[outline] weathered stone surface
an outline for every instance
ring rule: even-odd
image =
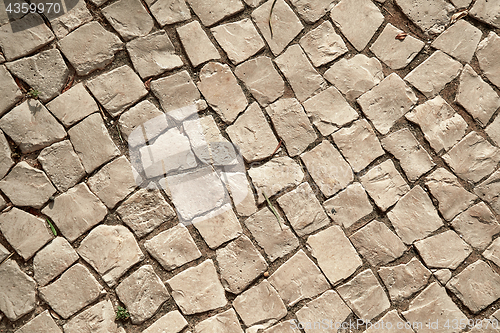
[[[247,88],[260,105],[264,107],[273,102],[284,94],[284,82],[274,66],[271,58],[265,56],[261,56],[249,60],[237,66],[235,70],[235,73],[238,78],[243,81]]]
[[[73,66],[78,75],[86,75],[95,70],[102,69],[112,62],[116,53],[124,47],[123,42],[114,34],[106,30],[95,20],[80,27],[69,34],[59,42],[60,49]]]
[[[235,205],[236,211],[240,216],[249,216],[253,214],[257,211],[257,208],[254,195],[253,190],[250,185],[246,172],[222,172],[222,179],[229,191],[233,199]]]
[[[43,286],[47,284],[57,276],[63,272],[75,262],[79,259],[78,255],[65,238],[61,237],[56,237],[55,239],[36,254],[33,261],[34,277],[38,284],[38,285]]]
[[[476,52],[476,56],[478,60],[481,69],[486,77],[494,84],[498,87],[500,87],[500,63],[496,61],[498,54],[500,51],[500,38],[495,32],[490,32],[488,36],[478,45]]]
[[[64,326],[64,331],[68,333],[87,333],[102,332],[119,333],[118,328],[115,322],[115,311],[110,300],[103,300],[77,315],[67,322]]]
[[[407,333],[411,333],[416,332],[411,328],[413,325],[413,323],[409,323],[403,320],[398,313],[397,310],[393,310],[386,313],[379,321],[372,324],[365,332],[368,333],[374,333],[378,332],[389,333],[399,333],[403,332]]]
[[[29,99],[14,108],[0,119],[0,129],[16,143],[23,153],[30,153],[50,145],[55,142],[62,140],[66,135],[66,131],[38,100]]]
[[[210,248],[215,249],[224,243],[237,237],[243,233],[241,226],[236,215],[230,206],[227,204],[216,210],[211,212],[203,216],[193,219],[192,223],[196,228]]]
[[[328,141],[325,140],[324,141],[308,152],[301,154],[301,158],[305,165],[309,173],[322,192],[326,197],[330,197],[346,187],[350,183],[353,181],[354,177],[351,167],[349,165],[335,147]]]
[[[464,20],[459,20],[451,26],[437,38],[434,41],[431,45],[435,48],[440,50],[461,61],[466,62],[470,62],[481,39],[482,34],[481,30]]]
[[[46,309],[45,311],[38,315],[20,328],[14,332],[17,333],[62,333],[62,329],[58,327],[56,323],[49,313]]]
[[[177,333],[181,331],[186,327],[187,327],[188,323],[179,311],[175,310],[167,313],[142,332],[145,333]]]
[[[71,242],[75,240],[84,233],[104,219],[108,211],[104,205],[89,189],[85,183],[81,183],[70,189],[66,192],[56,197],[53,203],[45,207],[42,211],[43,214],[49,216],[64,236]]]
[[[495,27],[496,28],[500,28],[500,4],[495,2],[491,2],[486,0],[480,0],[476,1],[470,11],[470,15]]]
[[[162,26],[176,23],[184,21],[190,19],[191,15],[190,10],[185,1],[186,0],[160,0],[156,1],[152,0],[147,0],[145,1],[149,8],[151,13],[155,18],[158,23]]]
[[[500,117],[496,117],[485,130],[488,135],[497,145],[498,146],[500,146]]]
[[[335,25],[339,28],[344,35],[355,48],[359,51],[363,50],[367,45],[384,20],[384,17],[378,8],[371,0],[341,0],[331,11],[330,16]]]
[[[397,302],[402,301],[410,297],[417,292],[424,288],[432,274],[418,259],[414,257],[407,263],[389,267],[383,267],[378,270],[379,275],[388,290],[391,300]]]
[[[444,285],[450,280],[452,276],[452,272],[448,269],[442,269],[435,271],[433,274],[438,280],[442,285]]]
[[[450,20],[452,15],[455,10],[454,6],[443,0],[430,1],[422,0],[396,0],[396,4],[400,7],[404,14],[427,34],[438,34],[444,31]]]
[[[428,267],[435,268],[443,268],[456,269],[472,252],[472,248],[466,243],[452,230],[449,230],[444,232],[424,239],[416,242],[414,244],[420,255]]]
[[[10,251],[1,244],[0,245],[0,262],[4,261],[6,257],[7,258],[10,254]]]
[[[61,39],[74,30],[82,25],[92,21],[93,17],[89,10],[88,10],[85,2],[77,1],[73,8],[64,14],[59,16],[55,12],[51,15],[46,15],[50,22],[51,27],[57,37]],[[37,1],[36,3],[42,3]]]
[[[327,13],[336,2],[333,0],[293,0],[292,3],[298,13],[299,13],[300,17],[308,23],[314,23],[317,21]]]
[[[389,23],[388,23],[377,39],[370,48],[370,49],[380,60],[393,69],[401,69],[407,66],[421,50],[424,46],[424,42],[408,34],[404,40],[400,40],[396,39],[396,36],[404,32]]]
[[[340,35],[336,33],[332,24],[328,21],[326,21],[303,36],[300,40],[300,44],[315,67],[318,67],[334,60],[346,53],[348,50]],[[300,0],[296,0],[297,3],[304,2],[311,2],[308,0],[304,1]],[[326,0],[327,3],[332,3],[332,0]],[[312,2],[316,2],[318,0],[313,0]],[[324,2],[325,0],[319,0]]]
[[[415,241],[426,237],[443,225],[443,222],[439,216],[428,194],[421,187],[417,185],[404,195],[395,206],[387,215],[395,229],[398,236],[402,239],[405,244],[411,244]]]
[[[489,203],[493,209],[498,214],[500,214],[500,170],[494,173],[487,179],[485,181],[475,188],[475,193],[482,199]]]
[[[5,316],[11,321],[15,321],[24,315],[34,310],[36,306],[36,282],[22,271],[14,260],[8,260],[0,266],[0,295],[2,296],[0,299],[0,309]]]
[[[177,33],[189,59],[192,65],[196,67],[201,64],[210,60],[217,60],[221,57],[218,51],[210,40],[198,21],[195,20],[177,28]]]
[[[284,0],[277,0],[275,4],[274,1],[267,1],[252,12],[251,16],[270,48],[272,52],[275,56],[279,55],[287,46],[304,28],[299,19]]]
[[[241,327],[237,316],[235,310],[231,308],[231,309],[213,316],[209,318],[204,320],[195,326],[195,333],[209,332],[230,333],[244,333]],[[154,333],[152,332],[145,332],[148,333]]]
[[[500,266],[500,238],[496,238],[491,244],[482,254],[483,257],[491,261],[497,265],[498,266]]]
[[[20,100],[21,100],[23,95],[21,91],[15,82],[13,78],[5,66],[0,66],[0,85],[2,86],[2,90],[0,93],[0,116],[7,112],[8,110]]]
[[[145,36],[151,31],[154,26],[154,22],[152,18],[139,0],[119,0],[101,9],[102,14],[106,17],[107,20],[120,35],[123,39],[127,41],[137,37]]]
[[[78,254],[94,268],[102,277],[105,282],[110,286],[114,286],[119,278],[131,267],[144,259],[144,255],[140,249],[132,233],[125,227],[121,225],[110,226],[108,225],[100,225],[93,229],[83,240],[77,250]]]
[[[325,201],[323,205],[328,215],[332,218],[334,222],[347,228],[348,228],[360,219],[369,214],[374,210],[363,187],[360,183],[355,182],[339,193],[335,196]]]
[[[454,277],[447,283],[446,287],[454,293],[473,313],[477,313],[485,308],[500,297],[500,277],[485,261],[479,260],[470,265],[464,270]]]
[[[141,37],[127,43],[126,47],[131,60],[135,68],[143,79],[161,74],[162,73],[183,66],[183,60],[176,54],[175,49],[170,39],[165,31],[161,30],[146,36]]]
[[[361,183],[375,203],[379,208],[385,211],[394,204],[410,190],[410,189],[395,167],[393,162],[390,159],[369,170],[364,176],[360,177]]]
[[[297,333],[301,332],[290,322],[292,321],[284,321],[267,329],[262,332],[265,333]]]
[[[436,152],[439,153],[443,150],[447,150],[454,146],[465,134],[468,125],[465,121],[440,95],[433,99],[429,100],[424,103],[419,105],[405,116],[410,121],[419,125],[425,137]]]
[[[384,290],[371,270],[367,269],[359,274],[347,283],[337,288],[337,291],[343,299],[360,319],[370,320],[382,313],[390,307],[390,302]]]
[[[324,73],[324,77],[345,95],[350,100],[355,99],[379,83],[384,77],[381,64],[375,57],[369,58],[362,54],[358,54],[349,59],[343,58],[336,62]]]
[[[62,274],[59,279],[47,286],[39,288],[39,295],[57,314],[66,319],[94,301],[105,292],[102,287],[85,266],[77,263]]]
[[[342,230],[339,226],[332,226],[327,229],[307,238],[307,247],[311,252],[312,256],[316,258],[319,266],[332,285],[351,276],[362,264],[362,262],[356,251]]]
[[[243,10],[245,5],[239,0],[224,0],[216,2],[213,2],[209,0],[187,0],[187,1],[195,13],[200,19],[205,26],[211,26],[220,21],[226,18]]]
[[[261,248],[263,248],[268,258],[272,262],[286,255],[294,250],[299,246],[299,242],[289,227],[284,224],[282,230],[279,223],[283,224],[283,222],[278,222],[275,216],[268,207],[264,207],[256,213],[248,218],[244,222],[245,226],[249,229],[253,237]]]
[[[383,147],[399,160],[400,164],[406,175],[410,181],[415,181],[434,167],[435,165],[428,153],[420,144],[410,131],[406,128],[402,129],[389,135],[382,139],[382,143]]]
[[[224,293],[224,289],[220,282],[214,265],[212,260],[208,259],[197,266],[189,268],[169,279],[167,283],[172,290],[171,294],[177,304],[181,310],[183,314],[187,315],[204,312],[222,307],[228,303]]]

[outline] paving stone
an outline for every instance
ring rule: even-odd
[[[73,66],[79,76],[86,75],[95,70],[103,69],[113,61],[115,54],[122,49],[124,45],[118,37],[112,33],[106,30],[95,20],[80,27],[72,32],[62,39],[59,43],[60,50]]]
[[[80,258],[78,255],[65,238],[61,237],[56,237],[55,239],[36,254],[33,261],[34,277],[39,286],[44,286],[56,277],[62,273]]]
[[[375,42],[369,48],[377,57],[379,59],[394,70],[406,67],[416,56],[421,51],[425,44],[424,42],[408,34],[405,39],[400,40],[395,37],[404,32],[404,31],[397,28],[391,24],[388,23]]]
[[[307,238],[307,246],[313,257],[317,259],[319,266],[332,285],[342,280],[346,279],[354,273],[363,264],[355,249],[339,226],[332,226],[327,229]]]
[[[264,107],[270,104],[283,95],[284,91],[284,82],[283,80],[275,68],[271,59],[266,56],[260,56],[249,60],[237,66],[235,70],[236,76],[242,81],[243,81],[247,88],[259,104]]]
[[[382,144],[386,150],[399,160],[400,164],[406,175],[410,181],[415,181],[434,167],[435,164],[425,149],[420,144],[411,132],[411,131],[405,128],[389,135],[382,139]]]
[[[341,31],[353,46],[359,51],[363,50],[367,45],[384,20],[384,16],[371,0],[342,0],[330,11],[330,16],[333,22]]]
[[[416,103],[418,99],[410,87],[406,85],[404,81],[395,73],[388,76],[375,87],[358,98],[357,101],[367,118],[372,121],[375,128],[382,134],[387,134],[396,121],[406,114]]]
[[[102,295],[106,293],[102,287],[85,266],[77,263],[62,274],[60,278],[47,286],[39,288],[39,295],[57,314],[66,319],[94,301]]]
[[[244,290],[256,279],[267,270],[268,266],[265,260],[252,243],[250,239],[243,234],[223,248],[219,248],[216,252],[216,257],[220,273],[221,282],[226,290],[234,294],[239,294]]]
[[[106,225],[100,225],[93,229],[82,241],[77,250],[78,254],[86,261],[101,275],[103,279],[110,287],[114,286],[119,278],[131,267],[144,259],[144,255],[140,249],[132,233],[125,227],[121,225],[116,225],[112,226]]]
[[[62,333],[61,327],[60,329],[54,320],[50,315],[48,310],[45,311],[38,315],[20,328],[14,332],[17,333]]]
[[[465,134],[468,125],[465,121],[441,96],[438,96],[415,107],[415,109],[407,113],[405,117],[410,121],[419,125],[426,139],[438,154],[443,150],[448,150],[456,144]]]
[[[384,223],[374,220],[350,236],[350,239],[357,250],[372,266],[384,265],[393,261],[403,255],[407,248],[403,243]]]
[[[451,17],[455,10],[454,6],[444,0],[431,1],[421,0],[414,1],[412,0],[396,0],[397,5],[409,19],[419,27],[425,34],[438,34],[444,31],[450,21]]]
[[[489,203],[490,205],[497,214],[500,214],[500,192],[499,188],[500,184],[500,170],[498,170],[494,173],[487,179],[476,187],[474,191],[479,197]]]
[[[8,142],[5,136],[1,130],[0,131],[0,179],[2,179],[8,172],[13,165],[14,165],[14,161],[12,160],[11,153],[12,153]]]
[[[428,98],[431,98],[439,94],[440,91],[451,81],[460,74],[462,67],[460,63],[444,53],[438,50],[436,51],[428,58],[405,76],[405,80],[412,85]]]
[[[314,23],[317,21],[327,13],[328,13],[335,3],[335,0],[293,0],[292,4],[303,20],[304,20],[308,23]]]
[[[349,59],[343,58],[336,62],[324,73],[324,77],[345,95],[349,101],[358,97],[382,81],[384,77],[382,70],[382,66],[376,57],[369,58],[362,54],[358,54]]]
[[[188,326],[188,323],[179,311],[175,310],[167,313],[143,331],[143,333],[177,333],[181,331]]]
[[[22,99],[23,95],[10,73],[5,66],[0,66],[0,85],[2,86],[2,90],[0,94],[0,116],[9,111],[12,106]]]
[[[144,243],[146,249],[162,266],[166,270],[170,271],[185,264],[201,257],[201,253],[196,245],[187,228],[181,224],[178,225],[160,233]]]
[[[378,273],[389,293],[390,297],[393,302],[399,302],[410,297],[425,287],[432,274],[418,259],[414,257],[408,263],[387,267],[383,267],[378,270]]]
[[[370,320],[379,315],[390,307],[390,302],[384,290],[371,270],[367,269],[359,274],[347,283],[337,288],[337,291],[346,303],[360,319]]]
[[[363,187],[360,183],[355,182],[333,197],[325,201],[323,205],[327,213],[333,220],[336,223],[343,226],[344,228],[348,228],[360,219],[369,214],[374,210]]]
[[[482,78],[475,72],[473,68],[466,64],[460,78],[460,84],[456,98],[456,102],[463,106],[484,128],[492,116],[499,107],[500,109],[500,97],[489,84],[482,80]]]
[[[379,208],[385,211],[394,204],[410,190],[410,189],[395,167],[393,162],[390,159],[369,170],[364,176],[360,177],[361,183],[375,203]]]
[[[395,229],[398,236],[402,239],[405,244],[411,244],[415,241],[426,237],[436,230],[443,226],[443,222],[439,216],[428,194],[423,190],[421,186],[415,186],[401,198],[395,206],[387,215]]]
[[[274,60],[275,62],[290,84],[298,100],[302,102],[324,88],[326,88],[326,83],[323,78],[314,68],[309,61],[305,53],[299,45],[292,45]]]
[[[38,100],[29,99],[14,108],[0,119],[0,129],[17,144],[23,153],[30,153],[43,148],[55,142],[60,141],[66,136],[66,131]]]
[[[433,173],[426,177],[425,184],[429,189],[433,197],[437,199],[438,203],[438,208],[444,218],[448,221],[452,220],[457,215],[473,204],[477,196],[465,190],[458,181],[458,178],[444,168],[438,168]]]
[[[79,1],[75,3],[73,8],[64,14],[59,16],[55,13],[49,15],[45,14],[50,23],[52,29],[57,38],[61,39],[74,30],[79,27],[93,20],[93,18],[84,1]]]
[[[225,0],[219,1],[215,3],[211,1],[207,0],[187,0],[192,9],[195,13],[200,19],[205,26],[211,26],[218,22],[243,10],[245,5],[239,0]]]
[[[131,60],[135,68],[143,80],[144,79],[161,74],[166,71],[169,71],[183,66],[184,64],[181,58],[177,55],[174,47],[170,39],[165,31],[161,30],[146,36],[141,37],[127,43],[126,47]]]
[[[370,327],[364,332],[369,333],[382,332],[387,333],[391,333],[404,332],[411,333],[416,332],[411,328],[413,325],[413,323],[409,323],[403,320],[398,313],[397,310],[393,310],[386,313],[379,321],[375,323],[371,323]]]
[[[229,191],[233,199],[235,205],[236,211],[240,216],[249,216],[255,213],[257,209],[253,191],[247,178],[247,174],[244,172],[223,172],[222,175],[222,179]]]
[[[277,200],[280,206],[286,214],[286,216],[292,227],[299,237],[309,234],[329,224],[330,220],[324,211],[321,205],[310,186],[309,183],[305,182],[300,185],[294,190],[287,193],[282,196]]]
[[[0,262],[4,261],[4,259],[8,257],[10,255],[10,251],[1,244],[0,245]]]
[[[442,269],[438,270],[433,273],[434,275],[442,285],[444,285],[450,280],[452,276],[452,272],[448,269]]]
[[[85,183],[81,183],[70,189],[66,192],[56,197],[53,203],[45,207],[41,212],[50,217],[65,238],[72,242],[84,233],[102,221],[108,213],[107,209],[104,205],[89,189]]]
[[[449,230],[444,232],[424,239],[416,242],[414,244],[420,255],[428,267],[435,268],[443,268],[456,269],[472,252],[472,248],[466,243],[452,230]]]
[[[265,251],[268,259],[272,262],[290,253],[299,246],[299,242],[289,227],[283,224],[283,229],[281,229],[275,215],[266,206],[245,220],[244,223],[249,230],[259,246]]]
[[[480,42],[476,50],[476,56],[478,60],[479,65],[484,74],[489,80],[490,82],[494,84],[498,87],[500,87],[500,64],[496,61],[498,53],[500,50],[500,38],[495,32],[490,32],[488,36]]]
[[[356,111],[351,107],[340,93],[335,87],[330,87],[303,102],[303,106],[306,111],[307,115],[322,135],[327,136],[338,130],[341,127],[355,120],[359,117]]]
[[[497,116],[486,128],[485,130],[488,135],[497,145],[498,146],[500,146],[500,117]]]
[[[292,321],[284,321],[267,329],[262,332],[265,333],[297,333],[301,332],[290,322]]]
[[[335,143],[351,166],[354,172],[359,172],[365,168],[376,159],[385,153],[371,125],[365,120],[365,119],[361,119],[356,121],[349,127],[342,128],[331,135]]]
[[[91,191],[110,209],[116,206],[116,204],[122,200],[134,190],[140,182],[136,181],[133,168],[129,161],[123,155],[117,159],[107,164],[102,168],[98,172],[88,179],[88,185]]]
[[[248,327],[258,323],[268,327],[280,320],[282,318],[286,316],[287,310],[277,291],[274,288],[267,280],[263,280],[263,281],[237,296],[233,302],[233,306],[245,325]]]
[[[492,2],[485,0],[481,0],[476,2],[475,2],[473,6],[470,11],[470,15],[497,28],[500,28],[500,17],[498,14],[500,11],[500,4]]]
[[[234,309],[230,308],[230,309],[224,312],[220,313],[202,321],[195,326],[195,333],[209,332],[230,333],[244,333],[239,323],[238,318]]]
[[[454,277],[447,283],[446,287],[450,290],[474,313],[481,311],[500,297],[500,277],[486,262],[479,260],[470,265],[464,270]]]
[[[481,30],[464,20],[459,20],[451,26],[434,40],[431,46],[440,50],[459,60],[466,63],[470,62],[481,39],[482,34]]]
[[[303,36],[300,40],[300,44],[315,67],[318,67],[334,60],[345,54],[348,50],[340,35],[336,33],[332,24],[328,21],[326,21]],[[299,0],[294,0],[299,4],[305,3],[307,7],[309,2],[325,2],[332,3],[332,0],[305,0],[307,1]],[[316,9],[312,9],[313,12]]]
[[[477,182],[492,173],[500,160],[500,150],[496,147],[492,145],[477,133],[473,131],[466,136],[449,151],[449,152],[442,157],[455,173],[459,177],[471,182]]]
[[[101,9],[101,12],[114,29],[118,32],[123,39],[127,41],[137,37],[141,37],[147,35],[154,28],[154,22],[153,20],[139,0],[120,0]],[[133,11],[133,15],[129,14]]]
[[[146,265],[141,267],[121,282],[116,288],[116,292],[119,298],[129,311],[132,324],[140,324],[154,315],[155,313],[168,298],[169,294],[166,288],[156,273],[151,265]]]
[[[464,240],[475,248],[481,251],[485,249],[492,241],[494,236],[500,232],[500,225],[495,217],[495,215],[484,202],[479,202],[479,203],[469,208],[464,212],[457,216],[451,223],[453,227],[461,236]]]
[[[10,321],[15,321],[34,310],[36,306],[36,282],[22,271],[14,260],[6,260],[0,267],[0,292],[2,295],[0,302],[0,310]]]
[[[221,57],[218,51],[210,40],[198,21],[196,20],[177,28],[177,33],[188,57],[192,65],[195,67],[207,61],[220,59]]]
[[[151,13],[159,24],[163,27],[163,26],[172,24],[182,22],[191,18],[191,14],[189,8],[184,0],[160,0],[156,1],[152,0],[147,0],[145,1],[149,8]]]
[[[87,309],[74,317],[64,325],[64,331],[68,333],[88,333],[101,332],[118,333],[120,332],[115,322],[115,311],[110,300],[103,300]]]
[[[329,142],[329,141],[325,140],[324,141],[308,152],[301,154],[301,158],[311,176],[321,191],[326,197],[330,197],[346,187],[346,186],[353,181],[354,177],[351,167],[349,165],[335,147]]]
[[[204,312],[222,307],[228,303],[224,293],[224,289],[218,278],[217,272],[212,260],[209,259],[198,265],[187,269],[168,280],[167,283],[171,289],[171,294],[177,304],[181,310],[183,314],[188,315]]]
[[[491,261],[497,265],[498,266],[500,266],[500,238],[496,238],[490,245],[482,254],[483,257]]]
[[[304,28],[298,17],[295,14],[288,4],[283,0],[277,0],[276,2],[269,0],[253,11],[251,15],[254,22],[265,39],[271,50],[275,56],[279,55],[288,45]]]

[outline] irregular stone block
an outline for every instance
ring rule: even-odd
[[[193,10],[200,19],[205,26],[211,26],[220,21],[243,10],[245,5],[239,0],[223,0],[215,2],[208,0],[187,0],[187,1]]]
[[[253,214],[257,211],[257,208],[254,196],[253,190],[250,186],[250,182],[247,178],[247,174],[243,172],[222,172],[222,180],[225,184],[229,191],[232,197],[235,204],[236,212],[241,216],[249,216]]]
[[[51,316],[48,310],[45,311],[38,315],[20,328],[14,332],[16,333],[62,333],[62,331]]]
[[[5,66],[0,66],[0,85],[2,86],[2,90],[0,93],[0,117],[4,114],[13,106],[22,99],[23,95],[21,91],[17,85],[15,81]]]
[[[36,254],[33,261],[34,277],[39,286],[44,286],[56,277],[62,273],[80,258],[79,256],[66,239],[62,237],[56,237],[55,239]]]
[[[410,327],[414,326],[413,323],[409,323],[401,318],[397,311],[398,310],[393,310],[386,313],[378,322],[372,323],[370,327],[364,332],[369,333],[375,333],[383,328],[387,333],[398,332],[402,332],[411,333],[415,331]]]
[[[500,17],[498,14],[500,11],[500,3],[492,2],[484,0],[476,1],[470,11],[470,15],[497,28],[500,28]]]
[[[0,300],[0,309],[5,316],[11,321],[15,321],[34,310],[36,306],[36,282],[22,271],[14,260],[8,260],[0,266],[0,292],[3,296]]]
[[[55,34],[57,38],[61,39],[74,30],[79,27],[93,20],[93,18],[84,1],[78,1],[71,9],[64,14],[59,16],[57,12],[52,15],[47,15],[50,13],[46,13],[45,16],[49,19],[51,27]]]
[[[500,87],[500,63],[496,60],[498,55],[500,51],[500,37],[495,33],[492,30],[487,37],[480,42],[476,50],[476,56],[478,60],[480,67],[484,74],[490,81],[498,87]]]
[[[397,5],[409,19],[419,27],[425,34],[438,34],[444,31],[446,27],[449,23],[452,15],[455,10],[454,6],[443,0],[430,1],[424,0],[396,0]]]
[[[336,33],[332,24],[328,21],[326,21],[316,28],[310,31],[301,38],[299,42],[302,47],[315,67],[318,67],[334,60],[345,54],[348,50],[340,35]],[[324,2],[332,3],[332,0],[318,0]],[[296,0],[295,3],[300,3],[302,0]],[[317,2],[317,0],[313,0],[312,2]],[[309,0],[305,2],[310,2]]]
[[[157,320],[151,325],[142,332],[144,333],[178,333],[183,329],[188,326],[188,323],[179,311],[175,310],[168,313]]]
[[[333,221],[345,228],[348,228],[360,219],[369,214],[374,210],[363,187],[360,183],[355,182],[339,193],[335,196],[325,201],[323,205],[326,211]]]
[[[236,215],[228,203],[217,210],[210,212],[203,216],[193,219],[192,223],[196,228],[210,248],[214,249],[227,242],[237,237],[243,233],[243,231]]]
[[[209,332],[230,333],[244,333],[240,325],[238,318],[234,309],[230,308],[230,309],[226,311],[213,316],[209,318],[204,320],[195,326],[195,333]],[[150,333],[149,331],[145,333]]]
[[[316,299],[307,303],[300,309],[296,313],[297,318],[299,323],[302,323],[306,332],[314,329],[313,326],[315,322],[320,322],[324,319],[326,319],[328,323],[342,323],[351,314],[351,310],[334,290],[328,290]],[[291,328],[289,332],[285,330],[275,332],[278,333],[282,332],[284,333],[288,332],[292,333],[294,332]],[[292,320],[287,325],[293,328]],[[322,328],[326,328],[324,324]]]
[[[487,179],[478,186],[474,190],[477,195],[482,199],[489,203],[496,213],[500,213],[500,180],[499,182],[500,176],[500,171],[496,171]]]
[[[414,244],[420,255],[428,267],[435,268],[443,268],[456,269],[472,252],[472,248],[466,243],[452,230],[449,230],[416,242]]]
[[[497,145],[498,146],[500,146],[500,117],[496,117],[486,128],[485,130],[488,135]]]
[[[99,332],[120,333],[115,322],[115,311],[110,300],[103,300],[75,316],[64,325],[64,331],[68,333],[86,333]]]
[[[177,33],[191,63],[194,67],[211,60],[217,60],[221,58],[219,52],[215,47],[201,26],[202,25],[196,20],[177,28]]]
[[[308,23],[314,23],[317,21],[327,13],[336,2],[333,0],[292,0],[292,4],[303,20],[304,20]]]
[[[481,30],[464,20],[459,20],[451,26],[434,40],[431,46],[446,53],[462,62],[470,62],[482,37],[482,33]]]
[[[127,41],[137,37],[141,37],[146,35],[154,28],[154,21],[143,6],[141,1],[137,0],[119,0],[101,9],[102,13],[107,20],[120,35],[123,39]],[[133,16],[129,14],[133,12]]]
[[[433,273],[433,274],[442,285],[444,285],[450,280],[452,276],[452,272],[448,269],[441,269],[434,272]]]

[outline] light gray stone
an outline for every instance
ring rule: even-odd
[[[72,8],[64,14],[59,16],[57,13],[51,13],[52,15],[48,13],[45,14],[49,20],[52,29],[57,38],[61,39],[74,30],[79,27],[93,20],[93,18],[84,1],[77,1]],[[41,2],[35,1],[33,3],[43,3]]]
[[[425,0],[396,0],[397,5],[409,19],[419,27],[425,34],[438,34],[444,31],[446,27],[449,23],[452,15],[455,10],[454,6],[444,0],[429,1]]]
[[[8,260],[0,266],[0,293],[2,296],[0,300],[0,309],[5,316],[11,321],[15,321],[34,310],[36,306],[36,282],[22,271],[14,260]]]
[[[99,332],[120,333],[114,320],[116,315],[112,304],[110,300],[103,300],[75,316],[64,325],[64,329],[65,333],[90,333]]]
[[[393,310],[386,313],[379,321],[371,324],[373,324],[364,332],[369,333],[374,333],[378,332],[389,333],[397,333],[399,332],[412,333],[416,332],[410,327],[417,326],[403,320],[398,313],[397,310]]]
[[[500,52],[500,37],[495,33],[492,30],[487,37],[481,41],[476,50],[476,56],[478,60],[481,69],[486,77],[494,84],[498,87],[500,87],[500,63],[496,61],[498,53]]]
[[[179,311],[175,310],[167,313],[143,331],[143,333],[177,333],[181,331],[188,326],[188,323]]]
[[[303,36],[300,40],[300,44],[315,67],[318,67],[334,60],[345,54],[348,50],[340,35],[336,33],[332,24],[328,21],[326,21]],[[333,3],[333,0],[305,0],[307,1],[299,0],[294,0],[298,4],[304,3],[307,7],[309,2],[322,2]],[[314,12],[317,8],[311,8]]]
[[[139,0],[119,0],[101,9],[102,13],[107,20],[120,35],[123,39],[127,41],[137,37],[141,37],[146,35],[154,28],[154,22],[152,18]],[[129,14],[133,11],[133,15]]]
[[[36,254],[33,261],[34,277],[39,286],[44,286],[56,277],[62,273],[80,258],[78,255],[65,238],[61,237],[56,237],[55,239]]]
[[[452,272],[448,269],[442,269],[435,271],[433,274],[442,285],[444,285],[450,280],[452,276]]]
[[[191,63],[194,67],[211,60],[216,60],[221,58],[219,52],[210,40],[198,21],[195,20],[177,28],[177,33],[188,57]]]
[[[229,191],[233,199],[235,205],[236,211],[240,216],[249,216],[256,212],[257,208],[254,195],[253,190],[250,185],[246,172],[223,172],[222,175],[222,179]]]
[[[336,2],[335,0],[293,0],[292,3],[298,13],[299,13],[300,17],[308,23],[314,23],[330,11],[333,6]]]
[[[8,142],[5,136],[1,130],[0,131],[0,179],[2,179],[8,172],[13,165],[14,165],[14,161],[12,160],[11,153],[12,153]]]
[[[299,333],[300,331],[295,327],[294,326],[291,321],[284,321],[265,330],[263,333]]]
[[[485,0],[476,1],[470,11],[470,15],[497,28],[500,28],[500,4],[493,2]]]
[[[17,85],[15,81],[5,66],[0,66],[0,85],[2,86],[2,90],[0,94],[0,116],[7,112],[15,104],[22,99],[23,95],[21,91]]]
[[[20,328],[14,332],[17,333],[62,333],[61,327],[60,329],[54,320],[50,315],[48,310],[45,311],[38,315]]]
[[[456,269],[472,252],[472,248],[466,243],[452,230],[449,230],[442,233],[438,234],[432,236],[416,242],[414,244],[420,255],[428,267],[435,268],[443,268]]]
[[[464,20],[459,20],[451,26],[433,41],[432,46],[463,62],[470,62],[481,39],[482,34],[481,30]]]
[[[348,228],[359,220],[373,211],[373,208],[363,187],[360,183],[355,182],[339,193],[335,196],[325,201],[323,205],[327,213],[333,220],[336,223],[343,226],[344,228]]]
[[[231,309],[213,316],[209,318],[202,321],[195,326],[195,333],[201,333],[205,332],[208,333],[244,333],[241,327],[237,316],[235,310],[231,308]]]
[[[245,5],[239,0],[224,0],[216,2],[213,2],[209,0],[187,0],[192,9],[195,13],[200,19],[205,26],[211,26],[220,21],[243,10]]]
[[[455,5],[458,8],[463,7],[461,8],[467,7],[469,6],[472,1],[473,0],[451,0],[451,3]]]
[[[491,261],[497,265],[498,266],[500,266],[500,238],[496,238],[491,244],[482,254],[483,257]]]
[[[487,179],[476,187],[474,191],[479,197],[489,203],[493,209],[498,214],[500,214],[500,170],[498,170],[494,173]]]
[[[237,237],[243,233],[243,231],[236,215],[228,203],[217,210],[210,212],[206,215],[193,219],[192,223],[196,228],[210,248],[214,249],[227,242]]]
[[[500,146],[500,117],[497,116],[486,128],[485,130],[488,135],[497,145],[498,146]]]

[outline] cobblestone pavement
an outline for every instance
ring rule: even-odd
[[[343,322],[342,332],[497,332],[495,322],[500,319],[500,169],[500,0],[246,0],[80,0],[67,14],[56,16],[49,13],[17,15],[10,22],[2,2],[0,12],[0,333],[239,333],[333,332]],[[131,317],[124,321],[114,320],[119,306],[126,308]]]

